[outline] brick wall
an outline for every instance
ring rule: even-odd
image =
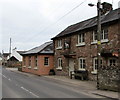
[[[26,60],[26,64],[24,66],[24,61],[23,64],[22,71],[31,73],[39,75],[49,75],[49,72],[51,68],[52,70],[54,66],[53,63],[53,55],[38,55],[37,54],[38,58],[38,66],[35,66],[35,57],[36,55],[33,55],[31,57],[31,68],[29,68],[29,56],[25,56],[22,58]],[[49,65],[47,66],[44,65],[44,57],[48,57],[49,59]],[[37,67],[37,69],[34,68]]]

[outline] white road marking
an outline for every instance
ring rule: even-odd
[[[29,93],[38,98],[40,97],[31,92],[29,92]]]
[[[11,81],[10,77],[8,80]]]
[[[23,87],[20,88],[22,89],[36,97],[39,98],[39,96],[38,96],[32,92]]]
[[[6,78],[8,78],[6,76],[2,74],[3,77]]]
[[[14,84],[18,87],[19,87],[25,91],[29,93],[37,98],[38,98],[40,97],[27,89],[21,86],[21,88],[18,84]],[[0,72],[0,76],[1,74],[2,76],[10,81],[11,81],[11,79],[6,77],[6,76],[1,73]]]
[[[40,97],[38,96],[32,92],[23,87],[20,87],[20,88],[29,93],[38,98]]]

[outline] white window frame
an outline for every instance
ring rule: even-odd
[[[101,30],[101,43],[104,43],[109,42],[108,37],[108,28],[105,28]],[[92,40],[91,44],[97,44],[97,40],[95,38],[95,33],[98,31],[94,30],[96,31],[93,31],[92,36]],[[105,32],[107,29],[107,38],[105,38],[105,36],[106,32]]]
[[[96,57],[94,58],[93,59],[93,71],[91,73],[93,74],[97,74],[98,60],[98,58]],[[103,66],[103,62],[101,58],[101,66]],[[97,59],[97,64],[96,62]]]
[[[62,39],[59,39],[57,42],[57,48],[55,49],[62,49]]]
[[[115,58],[109,58],[108,65],[109,67],[110,65],[110,60],[115,60],[115,65],[113,66],[117,66],[117,59]]]
[[[85,33],[80,33],[82,34],[78,34],[77,38],[77,42],[78,42],[76,46],[84,46],[85,44]]]
[[[106,28],[105,29],[102,29],[102,31],[101,31],[101,42],[108,42],[108,29]],[[105,34],[107,34],[107,38],[105,38]],[[106,30],[107,30],[107,33],[106,33]]]
[[[62,58],[58,58],[57,61],[57,68],[55,69],[62,69]]]
[[[77,60],[79,60],[78,62],[79,66],[79,70],[81,70],[85,71],[86,69],[85,70],[86,66],[86,59],[84,58],[80,58]],[[84,66],[83,60],[84,62],[85,60],[85,68],[83,68]],[[80,61],[81,60],[82,60],[82,64]]]
[[[97,43],[97,39],[95,39],[95,35],[97,32],[97,30],[96,30],[92,32],[92,40],[91,44],[96,44]]]
[[[49,66],[49,57],[48,57],[44,57],[44,66]],[[47,65],[46,62],[46,58],[47,58]]]

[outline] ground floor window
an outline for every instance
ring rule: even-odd
[[[23,66],[26,66],[26,59],[27,58],[23,57]]]
[[[47,66],[49,65],[49,57],[44,57],[44,65]]]
[[[35,56],[35,67],[39,66],[38,65],[38,58],[39,57]]]
[[[58,58],[58,62],[57,60],[58,64],[58,68],[56,69],[62,69],[62,58]]]
[[[93,59],[93,71],[97,71],[98,67],[98,58],[96,57],[94,58]],[[103,63],[102,58],[100,61],[101,65],[102,68]]]
[[[85,58],[79,58],[79,69],[81,70],[85,70],[86,65],[85,60]]]
[[[108,66],[117,66],[117,59],[114,58],[110,58],[108,64]]]

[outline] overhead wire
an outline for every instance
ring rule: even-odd
[[[39,33],[35,34],[30,38],[26,41],[34,39],[39,37],[38,35],[36,38],[36,34],[37,36],[38,34],[43,32],[47,30],[49,29],[47,28],[53,27],[55,25],[61,20],[65,17],[76,9],[88,0],[85,0],[79,4],[72,9],[64,15],[61,17],[55,22],[47,26],[41,31]]]

